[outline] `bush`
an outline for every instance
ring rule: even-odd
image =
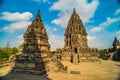
[[[0,62],[3,61],[7,61],[9,59],[9,55],[3,51],[1,49],[0,51]]]
[[[99,49],[100,58],[107,60],[109,50],[107,49],[101,49],[100,51]]]
[[[18,51],[19,50],[15,47],[11,48],[1,48],[0,51],[0,62],[9,60],[10,56],[11,56],[17,53]]]

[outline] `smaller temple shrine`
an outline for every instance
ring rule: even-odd
[[[118,39],[117,38],[116,36],[115,38],[112,45],[113,45],[113,48],[109,50],[108,56],[110,56],[108,58],[116,61],[120,61],[120,43]]]
[[[120,49],[120,43],[118,39],[117,38],[116,36],[114,40],[114,41],[112,45],[113,45],[113,49],[116,50]]]

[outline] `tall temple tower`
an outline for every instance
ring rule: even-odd
[[[75,9],[74,9],[69,21],[68,22],[67,28],[66,29],[64,37],[65,35],[65,46],[63,47],[71,49],[72,53],[79,53],[81,49],[87,49],[88,48],[87,41],[87,33],[79,16],[76,12]]]
[[[40,10],[38,10],[37,14],[31,25],[29,26],[28,27],[23,37],[24,37],[23,49],[22,54],[17,56],[15,61],[15,65],[12,71],[14,73],[30,74],[35,75],[42,75],[47,74],[48,71],[62,71],[62,72],[66,71],[66,69],[63,64],[59,61],[55,59],[50,56],[50,45],[48,41],[48,38],[47,33],[42,21],[40,14]]]
[[[75,10],[74,8],[73,11],[73,12],[68,22],[67,27],[65,31],[65,35],[64,33],[65,39],[65,43],[64,48],[60,49],[57,49],[56,52],[57,58],[62,59],[60,60],[64,60],[71,61],[73,63],[78,64],[79,62],[88,61],[97,61],[98,59],[97,49],[92,49],[88,47],[87,40],[87,33],[84,26],[83,25],[82,21],[79,16]]]

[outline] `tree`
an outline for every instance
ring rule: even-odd
[[[102,49],[100,50],[99,51],[100,57],[103,59],[107,59],[108,55],[109,49]]]
[[[56,51],[51,51],[50,54],[51,52],[51,56],[55,55]]]
[[[1,49],[0,51],[0,62],[3,61],[7,61],[9,59],[9,55],[3,51]]]
[[[9,60],[10,56],[14,55],[18,52],[18,48],[15,47],[11,48],[6,47],[1,49],[0,50],[0,63],[1,61],[5,61]]]
[[[12,49],[12,54],[16,54],[18,52],[18,48],[14,47]]]

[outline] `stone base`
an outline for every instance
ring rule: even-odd
[[[78,54],[73,54],[72,59],[73,64],[78,64],[79,63],[79,59],[78,56],[79,58]]]
[[[47,74],[47,72],[67,72],[67,67],[66,67],[59,61],[51,57],[47,56],[43,57],[44,56],[40,57],[42,56],[36,56],[33,54],[32,56],[32,54],[28,56],[29,55],[27,54],[28,55],[24,54],[22,55],[17,56],[15,61],[15,65],[11,72],[14,73],[24,74],[31,75],[37,75],[41,76]],[[39,55],[38,53],[37,55]]]
[[[46,74],[46,71],[45,70],[41,71],[28,70],[15,69],[14,69],[10,72],[12,73],[16,73],[29,75],[36,75],[41,76]]]
[[[41,76],[31,75],[22,74],[14,73],[13,73],[9,73],[9,74],[3,77],[0,77],[0,80],[52,80],[46,76],[48,75]]]

